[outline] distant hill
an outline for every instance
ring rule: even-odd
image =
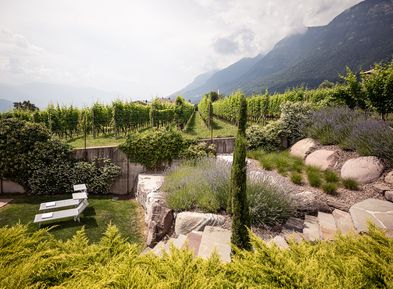
[[[10,101],[5,99],[0,99],[0,113],[3,112],[5,112],[11,110],[13,107],[13,102]]]
[[[86,87],[75,87],[66,85],[43,83],[30,83],[28,84],[13,86],[4,84],[0,84],[0,98],[9,100],[12,106],[14,102],[27,100],[41,108],[47,107],[49,103],[63,105],[72,105],[80,107],[90,105],[98,100],[101,102],[107,102],[108,99],[113,100],[114,93],[107,92],[92,88]]]
[[[240,89],[249,94],[267,89],[271,92],[278,91],[283,91],[287,88],[303,84],[311,88],[317,86],[325,79],[336,81],[339,73],[343,73],[347,65],[357,72],[361,69],[367,69],[376,62],[391,60],[393,55],[393,0],[366,0],[342,12],[326,26],[308,28],[306,32],[302,34],[291,35],[278,42],[271,51],[264,56],[259,55],[254,58],[243,59],[226,68],[215,73],[201,86],[183,92],[184,97],[199,100],[203,94],[213,90],[218,90],[222,93],[229,94],[235,90]]]

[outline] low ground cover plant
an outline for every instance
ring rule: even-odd
[[[389,288],[393,287],[393,239],[387,237],[378,229],[371,227],[368,234],[344,236],[339,236],[333,241],[291,243],[289,250],[282,250],[274,246],[268,247],[265,242],[251,234],[253,251],[238,250],[229,264],[221,263],[217,257],[213,257],[208,260],[194,258],[191,251],[180,251],[172,248],[171,253],[158,257],[151,254],[140,254],[140,247],[126,242],[115,227],[110,225],[98,243],[90,245],[84,231],[80,231],[67,241],[57,241],[45,229],[32,233],[25,225],[0,228],[0,288],[46,288],[53,287],[79,289],[90,288],[265,288]]]
[[[170,207],[176,211],[195,210],[216,213],[227,208],[230,183],[230,165],[223,161],[217,161],[214,159],[205,159],[197,161],[185,161],[180,165],[169,170],[166,175],[163,189],[167,194],[167,202]],[[247,197],[249,201],[252,224],[257,225],[263,224],[270,225],[281,222],[288,218],[292,211],[290,200],[281,190],[264,181],[260,181],[250,178],[247,182]]]

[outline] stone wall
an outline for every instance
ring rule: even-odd
[[[137,182],[138,174],[146,171],[142,165],[129,162],[126,155],[119,149],[115,146],[108,146],[106,147],[93,147],[85,149],[75,149],[72,154],[75,159],[79,159],[81,160],[85,159],[88,161],[92,161],[97,158],[106,158],[111,160],[114,164],[118,165],[121,169],[121,174],[116,180],[112,186],[111,192],[115,194],[126,194],[133,193],[135,190]]]

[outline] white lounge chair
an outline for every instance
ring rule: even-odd
[[[75,207],[79,205],[79,203],[83,200],[79,199],[64,199],[66,200],[61,200],[43,203],[40,204],[39,211],[45,211],[63,208],[70,207]]]
[[[87,189],[86,184],[75,184],[77,185],[73,185],[74,192],[83,192],[87,193]]]
[[[87,200],[83,200],[78,206],[78,207],[70,209],[57,211],[35,215],[34,223],[38,223],[40,225],[43,223],[72,218],[76,221],[80,222],[80,216],[88,205],[88,204]]]

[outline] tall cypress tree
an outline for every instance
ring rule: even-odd
[[[246,249],[251,249],[250,238],[247,227],[250,227],[250,218],[249,209],[246,192],[247,185],[246,184],[247,177],[246,156],[246,135],[245,135],[247,119],[247,103],[245,97],[242,95],[240,103],[239,119],[238,126],[238,131],[235,144],[235,150],[233,156],[233,162],[231,172],[231,185],[230,190],[231,206],[230,210],[232,213],[232,233],[231,242],[239,248]]]

